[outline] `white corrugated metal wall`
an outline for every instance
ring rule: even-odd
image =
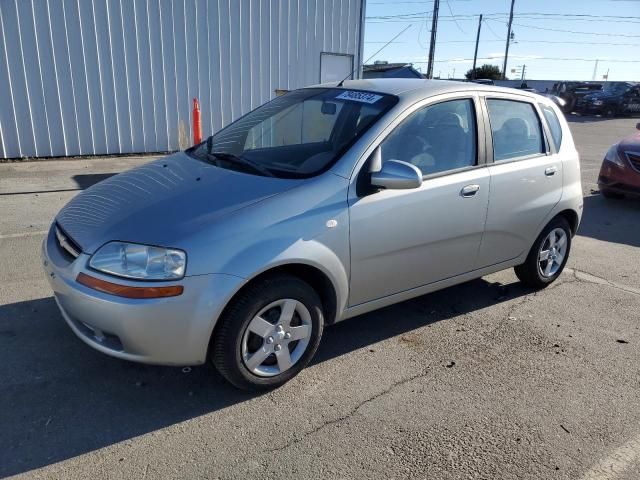
[[[363,0],[0,0],[0,158],[30,157],[168,151],[179,149],[179,124],[186,128],[186,135],[190,138],[192,97],[198,97],[201,104],[203,132],[205,136],[273,97],[275,89],[291,89],[320,82],[320,52],[332,52],[354,55],[354,65],[361,63],[361,24]]]

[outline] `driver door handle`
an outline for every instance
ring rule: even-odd
[[[558,170],[556,166],[552,166],[545,169],[545,175],[548,176],[553,176]]]
[[[466,198],[474,196],[478,191],[480,188],[480,186],[476,184],[471,184],[462,188],[461,192],[461,196]]]

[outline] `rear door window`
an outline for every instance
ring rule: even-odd
[[[562,142],[562,128],[558,118],[556,114],[552,108],[546,105],[540,104],[540,107],[546,120],[548,125],[556,147],[556,150],[559,150]]]
[[[545,153],[540,121],[533,104],[514,100],[496,99],[488,99],[487,104],[493,140],[494,160],[499,161]]]

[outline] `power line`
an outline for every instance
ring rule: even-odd
[[[563,19],[572,21],[589,20],[593,19],[601,22],[603,18],[607,18],[615,20],[626,20],[630,19],[640,21],[640,17],[628,16],[604,15],[576,14],[563,14],[539,12],[523,12],[519,13],[514,13],[514,17],[559,17]],[[374,15],[364,17],[367,19],[382,19],[405,18],[418,18],[429,15],[432,12],[426,11],[421,11],[417,12],[412,12],[396,14]],[[479,14],[453,14],[451,11],[451,15],[442,15],[441,18],[474,19]],[[484,17],[508,17],[510,14],[503,12],[495,12],[491,13],[484,13]],[[547,18],[551,20],[554,18]]]
[[[531,40],[525,39],[519,39],[513,43],[533,43],[556,44],[568,44],[591,45],[621,46],[640,46],[640,44],[628,43],[595,42],[564,41]],[[438,43],[474,43],[476,40],[450,40],[448,41],[441,41]],[[492,40],[480,40],[481,43],[494,42],[503,42],[503,39]],[[375,43],[384,43],[382,42],[372,42]],[[406,43],[404,42],[395,42],[398,43]]]
[[[554,61],[574,61],[595,62],[597,59],[579,58],[544,57],[536,57],[512,55],[512,58],[523,59],[529,61],[543,60]],[[640,60],[610,59],[598,59],[603,62],[622,63],[640,63]],[[473,61],[473,58],[452,58],[454,59],[436,60],[437,63],[446,62],[456,62]],[[490,57],[478,57],[478,60],[495,60],[502,59],[504,56],[494,56]],[[409,63],[427,63],[423,61],[413,61]]]
[[[566,33],[583,34],[601,36],[628,37],[626,38],[640,38],[640,35],[633,35],[614,33],[616,34],[605,33],[574,31],[563,29],[558,29],[522,24],[516,23],[512,23],[515,25],[526,28],[537,29],[535,30],[552,31]],[[506,23],[498,20],[492,19],[487,20],[499,23]]]
[[[464,34],[466,34],[466,33],[459,24],[455,18],[456,17],[453,13],[449,0],[446,0],[446,3],[449,11],[454,19],[455,24],[458,29]]]
[[[486,18],[483,22],[494,36],[499,41],[503,41],[501,37],[493,30],[489,23],[486,22]]]
[[[562,21],[576,21],[606,23],[621,23],[640,24],[640,17],[612,16],[579,15],[542,13],[522,13],[518,14],[514,13],[514,18],[520,19],[531,20]],[[413,21],[421,21],[429,17],[429,12],[414,12],[412,13],[381,15],[374,15],[365,17],[365,20],[371,23],[395,22],[402,21],[408,22]],[[475,20],[478,14],[453,14],[449,15],[440,15],[441,19],[454,22]],[[496,21],[500,21],[500,18],[507,18],[509,14],[503,13],[491,13],[489,14],[483,14],[486,18]],[[605,18],[610,20],[604,20]]]

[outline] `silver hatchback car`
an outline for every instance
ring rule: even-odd
[[[513,266],[521,281],[534,288],[544,288],[560,275],[569,255],[571,240],[579,225],[583,205],[578,156],[567,123],[552,101],[536,94],[469,83],[400,79],[375,79],[304,88],[281,96],[245,115],[199,145],[113,177],[82,192],[59,212],[43,245],[43,264],[63,316],[73,331],[90,346],[118,358],[155,364],[192,365],[211,361],[230,382],[240,388],[259,390],[282,385],[308,364],[317,350],[325,325]]]

